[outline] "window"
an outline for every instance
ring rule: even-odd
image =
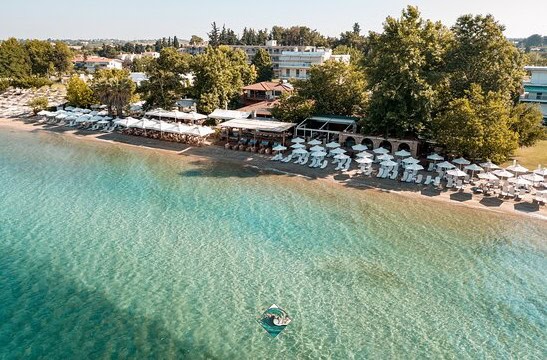
[[[296,77],[298,78],[300,75],[300,69],[296,69]]]
[[[536,100],[541,100],[542,98],[543,93],[537,93],[536,96]]]
[[[286,69],[285,72],[286,70],[286,77],[290,77],[290,69]]]

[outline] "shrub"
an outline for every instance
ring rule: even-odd
[[[27,105],[31,107],[34,114],[35,116],[39,111],[44,110],[48,107],[48,99],[44,97],[37,97],[29,101]]]

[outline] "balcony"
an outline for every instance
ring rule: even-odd
[[[280,62],[279,65],[280,68],[310,68],[312,64],[310,63],[292,62]]]
[[[527,102],[537,102],[542,103],[547,102],[547,94],[538,96],[537,94],[533,93],[524,93],[526,94],[520,96],[520,101]]]

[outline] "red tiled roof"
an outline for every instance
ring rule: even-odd
[[[279,100],[275,100],[271,101],[264,101],[253,104],[237,109],[238,111],[247,112],[256,112],[257,114],[270,115],[271,113],[270,111],[273,106],[279,103]]]
[[[85,61],[85,62],[92,63],[99,63],[115,61],[121,61],[117,59],[113,59],[102,57],[88,57]],[[84,62],[84,58],[82,57],[75,57],[73,60],[73,62]]]
[[[265,91],[271,91],[275,90],[283,92],[287,91],[291,91],[293,90],[291,86],[287,84],[275,82],[261,82],[253,84],[243,87],[243,90]]]

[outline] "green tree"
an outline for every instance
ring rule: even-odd
[[[315,106],[314,110],[316,114],[341,115],[345,116],[350,115],[362,116],[364,113],[368,98],[366,90],[366,83],[364,74],[352,65],[337,61],[330,60],[321,65],[312,66],[309,72],[309,79],[304,81],[297,81],[294,85],[297,92],[302,98],[314,101]]]
[[[165,48],[160,53],[160,57],[150,62],[146,67],[146,72],[148,76],[148,80],[142,83],[139,89],[139,93],[146,102],[145,108],[159,107],[170,110],[174,105],[176,101],[189,92],[189,84],[180,76],[189,72],[191,55],[178,53],[174,48]]]
[[[440,23],[422,19],[417,8],[410,6],[402,13],[401,19],[389,17],[385,20],[383,33],[370,33],[366,53],[363,61],[369,89],[372,93],[367,112],[367,118],[363,124],[365,129],[369,132],[385,136],[430,135],[433,118],[438,109],[446,100],[442,95],[446,92],[445,55],[452,40],[451,32]]]
[[[129,77],[129,72],[125,70],[113,69],[102,69],[95,72],[95,75],[91,87],[96,98],[100,100],[103,104],[107,105],[109,114],[114,115],[114,108],[118,117],[123,116],[123,110],[128,107],[135,91],[135,85]]]
[[[518,140],[519,146],[533,146],[538,141],[544,138],[546,134],[545,128],[543,126],[543,116],[540,108],[537,104],[521,103],[511,108],[512,121],[510,126],[511,130],[518,134]]]
[[[63,42],[57,41],[54,45],[52,51],[51,60],[53,64],[54,69],[59,74],[63,74],[69,72],[72,68],[72,60],[74,56],[73,51],[69,48],[67,44]]]
[[[177,36],[174,36],[173,41],[173,47],[176,49],[178,49],[180,46],[179,40],[178,40]]]
[[[273,69],[273,65],[271,57],[265,49],[260,48],[255,55],[252,61],[252,65],[254,65],[256,69],[257,73],[257,82],[266,81],[271,81],[274,74]]]
[[[539,47],[544,45],[543,40],[544,40],[542,36],[538,34],[533,34],[524,40],[523,43],[525,47]]]
[[[470,90],[466,92],[466,96],[451,101],[445,110],[438,115],[435,122],[436,132],[436,141],[445,147],[451,153],[465,156],[473,160],[484,159],[488,158],[496,162],[504,161],[518,146],[518,134],[510,128],[513,122],[510,103],[502,94],[493,92],[484,93],[479,85],[473,85]]]
[[[291,94],[285,93],[280,97],[279,102],[271,109],[271,113],[274,118],[286,122],[300,123],[300,122],[313,115],[315,111],[315,102],[316,101],[304,98],[297,93]]]
[[[352,31],[347,31],[340,34],[340,37],[336,44],[341,45],[356,49],[363,49],[365,44],[365,37],[360,34],[361,31],[359,23],[354,23],[353,28],[352,26]]]
[[[209,45],[213,47],[216,47],[220,45],[220,31],[216,24],[216,22],[214,22],[211,24],[212,30],[211,28],[211,32],[208,33],[209,39]]]
[[[191,45],[199,45],[203,43],[205,41],[202,38],[196,35],[192,35],[190,40],[189,43]]]
[[[225,108],[237,104],[239,100],[242,87],[255,81],[256,77],[256,71],[254,66],[247,64],[247,57],[245,53],[238,49],[232,49],[226,46],[220,46],[216,48],[209,46],[204,54],[195,55],[192,67],[195,76],[194,81],[194,91],[198,101],[198,110],[205,113],[209,113],[218,108]]]
[[[27,106],[31,107],[34,114],[35,115],[39,112],[48,108],[48,99],[45,97],[36,97],[28,102]]]
[[[10,38],[0,43],[0,78],[3,77],[11,79],[23,79],[31,75],[31,62],[28,53],[22,44],[14,38]]]
[[[361,68],[363,64],[363,59],[364,55],[363,51],[360,50],[356,48],[347,46],[348,45],[338,45],[340,46],[336,46],[333,50],[333,54],[338,55],[350,55],[350,63],[359,68]]]
[[[81,79],[76,75],[74,75],[68,80],[67,85],[67,91],[66,96],[67,100],[70,105],[78,107],[85,108],[89,106],[94,102],[92,89],[89,87],[85,81]]]
[[[29,40],[24,43],[27,52],[29,56],[31,67],[31,71],[33,75],[43,76],[47,76],[54,68],[52,60],[53,60],[53,48],[49,42],[38,40]]]
[[[523,55],[503,34],[504,27],[497,22],[491,15],[483,16],[464,15],[457,19],[456,23],[452,28],[455,40],[451,49],[446,55],[447,63],[447,68],[450,74],[450,88],[453,98],[462,97],[472,84],[479,84],[484,91],[501,92],[510,98],[516,103],[520,94],[524,72],[523,68],[525,59]]]

